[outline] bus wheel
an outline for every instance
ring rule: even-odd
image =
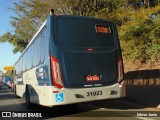
[[[31,109],[30,96],[28,87],[26,87],[25,95],[26,105],[28,109]]]

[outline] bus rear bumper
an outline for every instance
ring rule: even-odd
[[[116,84],[109,86],[100,87],[88,88],[77,88],[73,89],[69,88],[63,88],[60,90],[53,86],[52,88],[50,85],[50,88],[48,92],[49,93],[47,98],[49,98],[50,99],[46,99],[45,105],[48,106],[53,106],[69,104],[85,102],[98,100],[111,99],[125,97],[126,95],[126,89],[124,83],[120,85],[118,82],[117,84]]]

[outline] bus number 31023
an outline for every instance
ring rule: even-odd
[[[94,91],[92,92],[87,92],[87,97],[93,96],[97,96],[102,95],[102,91]]]

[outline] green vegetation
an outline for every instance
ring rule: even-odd
[[[101,18],[109,20],[117,23],[119,34],[123,55],[125,60],[135,61],[136,60],[140,60],[143,64],[147,61],[153,62],[157,62],[160,57],[160,16],[160,0],[24,0],[18,3],[14,3],[14,8],[10,8],[16,13],[17,16],[12,16],[11,23],[15,30],[14,34],[8,33],[5,34],[0,37],[0,42],[10,41],[15,47],[14,52],[18,52],[18,51],[22,52],[28,42],[32,37],[45,19],[48,15],[51,8],[54,8],[56,13],[61,14],[65,14],[85,16],[89,16]]]
[[[148,60],[149,60],[152,62],[158,61],[160,57],[160,24],[159,20],[145,19],[135,26],[130,26],[126,28],[125,32],[120,32],[121,35],[120,36],[123,53],[125,59],[129,60],[133,60],[138,59],[142,62],[144,63],[145,62]]]

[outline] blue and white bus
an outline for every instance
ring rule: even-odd
[[[76,16],[62,15],[55,15],[51,14],[48,17],[29,43],[18,60],[14,65],[15,69],[15,76],[14,80],[15,84],[15,92],[17,96],[21,97],[25,97],[28,109],[32,103],[38,104],[46,106],[53,106],[69,104],[91,101],[109,99],[125,97],[125,87],[123,79],[123,63],[119,40],[116,25],[112,22],[101,19],[89,17]]]

